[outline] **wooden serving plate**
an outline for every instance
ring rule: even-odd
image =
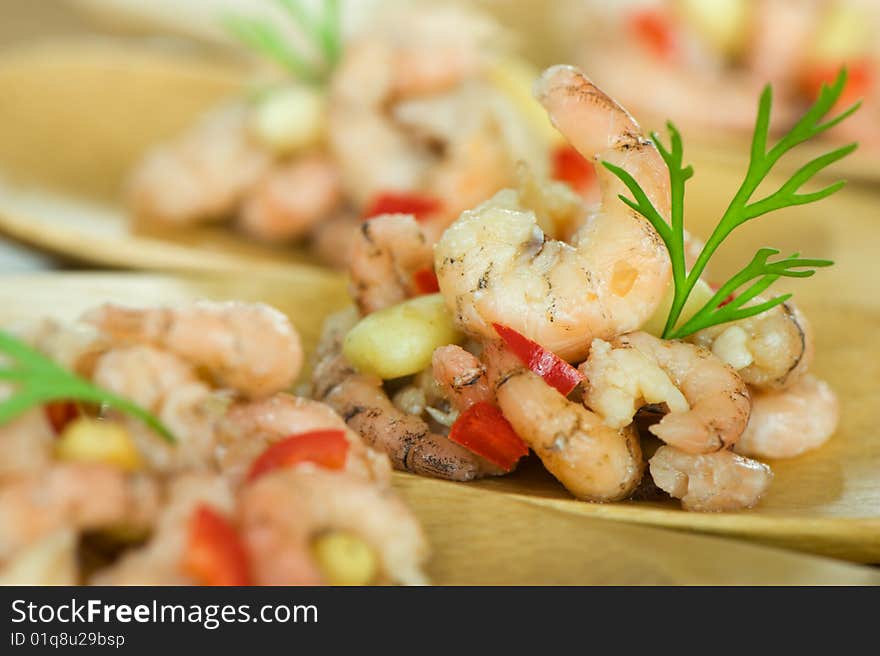
[[[301,249],[269,246],[251,241],[222,225],[171,230],[136,225],[122,205],[121,191],[128,172],[149,147],[180,133],[200,115],[226,97],[243,92],[244,67],[228,59],[216,62],[191,52],[182,52],[139,39],[92,38],[44,42],[5,50],[0,55],[0,229],[9,237],[79,262],[112,267],[189,270],[272,269],[315,261]]]
[[[485,485],[464,485],[396,473],[393,484],[421,519],[434,550],[428,573],[437,584],[715,584],[783,585],[788,584],[880,584],[880,571],[822,558],[712,537],[692,535],[583,516],[596,513],[577,509],[606,509],[602,516],[629,520],[629,504],[594,506],[552,498],[548,481],[520,475],[505,484],[504,492]],[[269,302],[288,314],[301,332],[307,351],[314,347],[323,317],[345,302],[341,277],[315,271],[279,276],[223,277],[72,273],[6,277],[0,287],[0,326],[44,316],[72,319],[91,306],[110,301],[132,304],[178,303],[199,298],[257,300]],[[846,471],[854,485],[859,485],[867,498],[876,498],[876,480],[866,465],[866,472]],[[704,531],[701,521],[724,520],[725,516],[700,516],[672,510],[661,511],[681,518],[680,527],[689,528],[688,520]],[[787,478],[780,475],[782,495],[798,495]],[[838,452],[830,451],[819,458],[833,462]],[[835,519],[842,526],[855,520],[843,515]],[[851,514],[868,512],[862,508],[852,507]],[[745,531],[747,537],[760,539],[764,536]],[[808,525],[812,521],[806,511],[802,521]],[[809,551],[815,544],[798,544]],[[841,480],[836,478],[834,490],[839,490]]]

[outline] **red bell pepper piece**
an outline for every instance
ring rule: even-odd
[[[566,183],[575,191],[581,193],[593,186],[596,178],[595,168],[591,162],[585,158],[575,149],[569,145],[560,145],[553,153],[553,178]]]
[[[448,437],[452,441],[459,444],[505,470],[510,471],[520,458],[528,454],[528,446],[516,433],[499,408],[485,401],[476,403],[461,414],[452,426]]]
[[[48,403],[43,407],[44,413],[51,426],[56,435],[60,434],[68,424],[80,416],[80,411],[78,405],[71,401],[54,401]]]
[[[439,282],[433,268],[427,268],[417,271],[413,276],[416,288],[420,294],[430,294],[440,292]]]
[[[336,429],[329,430],[316,430],[289,436],[269,446],[253,463],[247,478],[249,482],[270,471],[283,467],[290,467],[303,462],[310,462],[327,469],[337,470],[345,466],[349,445],[343,430]]]
[[[422,220],[437,212],[443,207],[440,200],[427,195],[412,193],[388,192],[377,195],[362,215],[364,220],[383,214],[413,214],[417,220]]]
[[[677,48],[675,34],[672,22],[669,16],[661,10],[650,8],[632,12],[628,18],[628,27],[642,45],[654,56],[665,59],[670,59],[675,53]]]
[[[723,307],[731,302],[735,299],[735,296],[732,292],[731,294],[720,303],[719,302],[719,307]],[[708,285],[712,290],[717,292],[720,288],[720,286],[710,282]]]
[[[854,102],[869,95],[877,79],[876,72],[870,60],[866,58],[847,63],[848,75],[847,84],[834,108],[840,109],[850,105]],[[822,84],[831,84],[836,78],[840,70],[840,63],[830,63],[810,67],[803,75],[801,85],[804,94],[811,99],[817,98]]]
[[[508,349],[516,355],[531,371],[540,376],[551,386],[566,397],[584,378],[577,369],[537,343],[529,339],[513,329],[497,323],[493,323],[494,328]]]
[[[201,585],[212,586],[235,586],[250,585],[250,578],[247,554],[236,530],[228,520],[207,505],[202,504],[195,511],[189,521],[189,535],[183,562],[183,569]]]

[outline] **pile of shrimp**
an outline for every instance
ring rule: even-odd
[[[756,99],[765,83],[773,83],[775,129],[784,130],[816,98],[821,82],[832,82],[842,65],[849,68],[849,84],[841,103],[843,107],[862,97],[865,105],[853,118],[828,134],[832,138],[861,141],[862,146],[877,152],[880,148],[880,49],[876,36],[880,27],[880,12],[874,0],[731,0],[720,7],[690,0],[638,0],[622,3],[593,3],[585,5],[584,30],[591,38],[580,38],[580,62],[589,67],[610,93],[632,108],[656,117],[674,116],[693,125],[751,131]]]
[[[758,459],[791,458],[822,445],[834,433],[838,418],[838,401],[828,385],[808,372],[814,349],[810,323],[790,301],[755,316],[700,331],[685,340],[665,340],[641,330],[671,288],[671,268],[668,251],[650,223],[617,198],[627,190],[615,175],[597,166],[601,200],[593,206],[534,179],[463,212],[431,250],[412,216],[384,215],[365,224],[351,260],[352,289],[359,314],[368,315],[398,303],[418,292],[408,282],[411,271],[433,260],[440,292],[462,338],[459,344],[438,344],[428,369],[405,379],[385,380],[358,370],[345,358],[341,343],[359,317],[353,309],[336,316],[327,324],[314,371],[314,397],[331,405],[370,446],[387,452],[396,468],[457,481],[506,473],[448,437],[457,417],[477,402],[492,403],[547,469],[578,499],[601,502],[621,500],[659,490],[693,511],[731,511],[756,505],[773,480],[770,467]],[[534,90],[556,127],[586,159],[616,163],[638,180],[655,207],[668,216],[670,200],[669,176],[655,145],[644,138],[634,118],[575,67],[554,66],[543,73]],[[503,325],[537,344],[537,348],[577,367],[581,382],[566,396],[508,348],[495,327]]]
[[[315,541],[331,536],[351,538],[371,553],[375,571],[369,583],[423,584],[427,544],[418,521],[391,489],[389,458],[370,448],[326,405],[287,393],[299,375],[304,358],[298,333],[283,314],[264,304],[202,301],[183,306],[136,309],[113,305],[97,307],[70,324],[47,320],[21,328],[20,337],[67,369],[153,413],[175,436],[171,444],[138,420],[106,408],[78,407],[66,402],[33,409],[0,427],[0,582],[36,584],[288,585],[329,583],[315,552]],[[298,440],[317,431],[334,431],[344,446],[343,459],[332,467],[308,459],[254,471],[259,458],[282,440]],[[61,445],[79,421],[118,431],[134,446],[125,460],[71,456]]]
[[[402,7],[346,44],[343,58],[323,90],[294,85],[281,88],[254,102],[232,102],[208,114],[188,132],[148,153],[134,170],[128,184],[129,206],[141,222],[179,226],[231,220],[250,237],[271,242],[309,241],[314,252],[330,264],[345,267],[349,245],[362,218],[387,196],[413,198],[425,204],[424,223],[435,236],[463,211],[513,183],[516,161],[525,159],[540,170],[548,166],[547,146],[539,133],[523,120],[516,104],[491,81],[499,62],[510,56],[506,37],[496,24],[483,15],[461,7]],[[310,133],[280,145],[268,142],[258,127],[266,112],[274,113],[272,121],[291,122]],[[308,116],[296,117],[278,98],[299,98]]]

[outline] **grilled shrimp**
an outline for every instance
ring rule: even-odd
[[[428,544],[417,521],[405,505],[390,491],[340,473],[311,468],[295,468],[268,473],[243,489],[240,496],[239,519],[243,539],[251,558],[255,583],[276,585],[319,584],[324,582],[310,551],[312,540],[334,530],[349,532],[362,539],[374,550],[380,565],[380,583],[422,584],[426,580],[421,568],[428,555]]]
[[[146,219],[181,225],[221,219],[232,213],[246,193],[251,189],[270,167],[271,157],[249,137],[247,129],[248,109],[240,104],[222,108],[204,117],[193,129],[169,144],[157,147],[148,154],[133,173],[128,184],[129,202],[137,216]]]
[[[251,397],[263,397],[290,387],[300,372],[303,356],[299,335],[283,314],[271,307],[258,303],[200,301],[178,308],[132,309],[109,304],[88,312],[83,319],[94,325],[117,345],[151,344],[170,351],[209,375],[220,385],[229,387]]]
[[[185,571],[183,561],[189,535],[189,525],[194,512],[203,503],[228,516],[233,513],[235,505],[232,489],[227,479],[218,475],[187,473],[171,480],[165,492],[166,501],[154,522],[153,530],[149,540],[142,546],[128,551],[113,565],[100,571],[89,583],[98,585],[197,585]]]
[[[661,340],[641,331],[617,337],[609,343],[594,339],[589,359],[579,368],[588,381],[585,402],[612,427],[619,428],[630,423],[636,410],[647,403],[665,403],[670,411],[659,422],[648,429],[665,442],[689,453],[705,453],[731,446],[739,439],[749,419],[750,400],[747,387],[733,369],[704,349],[684,342]]]
[[[239,220],[241,228],[253,237],[268,241],[290,240],[304,236],[310,232],[314,226],[333,213],[342,202],[342,190],[337,167],[326,155],[314,154],[299,158],[268,173],[253,190],[244,202]]]
[[[352,294],[362,314],[367,314],[398,303],[418,293],[414,276],[417,271],[432,267],[432,249],[421,227],[411,215],[389,214],[376,217],[362,223],[358,236],[352,246],[349,271],[351,279]]]
[[[772,472],[767,465],[733,453],[727,449],[705,454],[693,454],[682,451],[672,446],[661,446],[649,462],[650,471],[655,484],[675,498],[680,498],[684,509],[698,511],[731,511],[754,506],[766,491],[772,479]]]
[[[309,431],[327,429],[339,429],[344,431],[349,447],[345,470],[350,475],[386,486],[390,480],[390,467],[387,457],[367,447],[361,440],[330,407],[318,402],[285,394],[278,394],[267,399],[233,405],[218,426],[219,462],[223,472],[234,481],[242,480],[249,466],[269,445],[289,436]]]
[[[785,390],[761,391],[753,393],[751,415],[748,426],[735,447],[736,452],[749,456],[768,458],[790,458],[819,447],[827,441],[837,428],[839,417],[839,405],[835,394],[827,384],[811,375],[807,375]]]
[[[396,469],[434,477],[463,481],[483,476],[503,473],[500,469],[468,450],[450,441],[444,436],[433,432],[426,422],[419,417],[403,412],[394,405],[384,390],[380,379],[356,373],[341,354],[341,341],[357,317],[347,312],[328,318],[317,354],[317,361],[313,374],[313,394],[315,398],[326,403],[338,413],[352,429],[362,437],[369,446],[387,454]]]
[[[55,464],[43,469],[5,478],[0,489],[0,561],[5,560],[17,551],[61,529],[69,528],[78,531],[121,525],[139,527],[148,526],[158,508],[158,491],[153,480],[140,475],[130,475],[110,466],[94,464]]]
[[[643,465],[638,435],[632,425],[614,429],[604,423],[601,417],[583,406],[565,398],[538,376],[522,366],[512,355],[495,345],[488,345],[484,353],[489,369],[489,378],[494,384],[497,401],[504,415],[516,432],[532,449],[551,473],[577,498],[592,501],[612,501],[627,498],[641,481]]]
[[[432,374],[445,396],[458,411],[464,411],[476,403],[493,400],[493,393],[486,376],[486,368],[477,357],[457,345],[449,345],[435,349],[432,358]]]
[[[695,333],[689,340],[711,350],[718,357],[735,368],[746,383],[760,390],[777,390],[784,389],[794,384],[806,373],[813,358],[814,348],[812,330],[805,316],[789,301],[755,316],[711,327]]]
[[[522,208],[515,192],[503,191],[476,209],[467,211],[446,231],[435,248],[435,266],[442,293],[460,328],[476,338],[494,339],[493,321],[507,325],[568,360],[584,359],[593,337],[608,338],[637,328],[651,315],[664,295],[671,276],[668,252],[651,224],[624,205],[616,196],[627,189],[601,165],[596,168],[602,190],[602,202],[569,243],[545,238],[534,213]],[[573,67],[557,66],[546,70],[536,85],[536,94],[559,129],[585,157],[612,162],[634,174],[660,212],[669,214],[669,185],[665,165],[653,144],[640,136],[640,128],[630,115]]]

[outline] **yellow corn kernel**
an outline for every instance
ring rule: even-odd
[[[388,379],[419,373],[430,364],[433,352],[437,347],[459,342],[463,336],[457,331],[440,293],[416,297],[365,316],[348,334],[343,342],[343,354],[358,371]]]
[[[367,585],[375,581],[379,567],[375,552],[370,545],[360,538],[348,532],[334,531],[317,538],[312,545],[312,554],[326,582],[332,585],[352,586]]]
[[[552,124],[545,110],[532,94],[532,86],[539,75],[539,71],[523,60],[511,57],[503,60],[494,65],[488,72],[488,78],[493,87],[506,97],[519,111],[522,117],[541,138],[550,146],[565,144],[565,139]]]
[[[323,139],[326,128],[326,104],[324,95],[317,90],[304,86],[294,86],[275,91],[261,101],[254,110],[251,122],[251,131],[259,142],[279,155],[287,155],[318,143]]]
[[[681,326],[692,317],[715,293],[709,285],[701,279],[697,281],[687,300],[677,323],[676,327]],[[666,294],[651,317],[646,321],[641,330],[658,337],[662,335],[672,304],[674,291],[674,285],[670,281]]]
[[[751,10],[750,3],[745,0],[679,0],[678,5],[686,20],[692,24],[706,40],[709,46],[725,56],[733,56],[739,53],[746,44]]]
[[[138,470],[142,465],[141,457],[128,431],[121,424],[83,417],[69,423],[55,444],[55,454],[58,459],[66,461],[103,463],[129,471]]]

